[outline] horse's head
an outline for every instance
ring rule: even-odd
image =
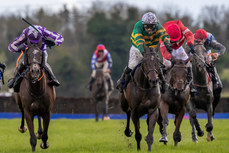
[[[187,76],[187,65],[186,67],[187,63],[191,60],[189,58],[186,60],[180,60],[172,58],[172,62],[174,65],[171,70],[170,73],[170,77],[171,77],[170,81],[170,85],[175,89],[179,91],[183,91],[185,89]]]
[[[29,68],[29,74],[30,80],[34,83],[39,80],[39,79],[42,75],[43,71],[42,70],[43,64],[45,64],[43,59],[44,57],[43,53],[40,49],[40,44],[29,44],[28,46],[28,50],[26,52],[27,59],[26,63],[28,64]]]
[[[96,72],[96,76],[95,74],[96,79],[95,83],[98,89],[99,89],[103,86],[104,78],[104,74],[103,69],[98,69],[97,67]]]
[[[207,53],[206,48],[204,46],[204,42],[202,41],[196,41],[195,39],[194,44],[194,48],[196,56],[195,54],[193,57],[192,63],[198,67],[199,69],[199,71],[203,71],[205,58]]]
[[[143,60],[142,61],[142,66],[141,64],[142,70],[145,76],[148,80],[150,84],[150,86],[153,86],[157,84],[155,83],[157,83],[159,79],[158,78],[158,70],[159,66],[157,62],[157,54],[155,50],[156,49],[148,48],[144,45],[144,51],[145,51]]]

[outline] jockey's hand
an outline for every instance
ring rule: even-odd
[[[109,69],[107,69],[107,73],[110,73],[112,71]]]
[[[169,53],[171,54],[173,50],[171,47],[172,46],[167,46],[166,48]]]
[[[191,43],[189,46],[190,47],[190,51],[189,52],[193,54],[195,53],[194,47]]]
[[[217,53],[213,53],[212,56],[216,59],[214,60],[218,59],[219,54]]]
[[[0,66],[3,70],[4,71],[6,67],[7,66],[3,63],[0,63]]]
[[[55,46],[55,42],[54,41],[50,39],[47,39],[44,41],[46,45],[50,48],[53,46]]]
[[[23,54],[25,52],[26,48],[25,46],[20,46],[19,48],[18,46],[18,51],[23,51]]]

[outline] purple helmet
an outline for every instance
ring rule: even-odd
[[[28,32],[28,38],[30,42],[35,43],[39,43],[40,42],[42,37],[41,38],[41,34],[34,30],[32,30]]]

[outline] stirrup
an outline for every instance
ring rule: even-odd
[[[15,80],[16,79],[12,78],[8,81],[8,85],[6,85],[10,88],[13,88],[15,81]]]
[[[49,80],[51,81],[47,84],[50,86],[56,86],[56,87],[60,86],[60,83],[56,80]]]

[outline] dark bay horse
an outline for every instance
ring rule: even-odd
[[[170,113],[175,114],[175,118],[174,123],[176,127],[174,132],[173,134],[173,138],[175,146],[181,141],[181,139],[180,126],[184,116],[186,109],[186,105],[188,102],[190,98],[190,90],[189,85],[186,80],[187,80],[187,75],[188,71],[186,66],[190,59],[184,60],[180,60],[176,59],[176,60],[173,58],[172,62],[174,66],[169,70],[166,76],[166,80],[168,84],[166,91],[162,94],[161,101],[159,106],[160,114],[158,119],[158,123],[160,127],[160,131],[162,135],[159,141],[164,143],[165,144],[168,142],[167,137],[166,127],[167,127],[169,122],[168,117],[168,113]]]
[[[159,66],[157,54],[155,50],[144,47],[145,53],[142,62],[135,68],[134,73],[131,79],[124,92],[125,93],[120,93],[119,97],[123,111],[127,114],[127,123],[126,128],[124,133],[127,137],[131,136],[133,132],[129,129],[130,118],[131,116],[135,129],[135,137],[137,144],[137,149],[140,150],[140,142],[142,138],[140,131],[140,117],[147,114],[148,134],[145,138],[148,145],[148,151],[151,151],[151,146],[153,142],[153,134],[154,130],[158,117],[158,108],[161,96],[159,85],[159,80],[158,75],[160,67]]]
[[[193,83],[199,94],[192,96],[191,97],[190,102],[187,106],[189,112],[190,118],[190,123],[192,127],[192,140],[195,142],[199,141],[198,140],[196,136],[195,130],[196,128],[198,136],[203,136],[204,134],[203,130],[201,128],[196,116],[197,108],[205,110],[207,112],[208,122],[205,126],[208,133],[207,138],[208,141],[213,141],[214,137],[211,131],[212,131],[213,127],[213,113],[214,115],[213,108],[213,99],[214,101],[213,92],[213,87],[211,79],[208,74],[206,67],[205,59],[206,55],[206,50],[202,41],[195,41],[194,46],[195,52],[197,52],[193,55],[192,62]]]
[[[44,53],[41,52],[39,44],[28,44],[28,49],[25,54],[28,56],[28,61],[25,62],[29,64],[28,65],[27,71],[22,81],[20,86],[20,90],[15,96],[16,101],[19,106],[21,113],[22,113],[21,124],[18,130],[23,133],[26,131],[26,127],[24,125],[24,118],[25,118],[29,129],[30,137],[30,143],[33,151],[35,151],[36,143],[37,145],[37,140],[36,136],[34,132],[34,125],[33,121],[36,114],[38,117],[38,124],[39,126],[38,131],[38,135],[41,136],[42,142],[40,146],[43,150],[49,147],[49,144],[47,143],[48,135],[48,129],[50,121],[51,112],[54,102],[56,95],[54,87],[50,87],[47,83],[49,80],[45,73],[42,65],[44,64]],[[41,117],[43,120],[43,130],[41,123]]]
[[[106,119],[105,118],[108,114],[108,102],[110,93],[108,91],[108,87],[106,79],[105,80],[103,69],[99,68],[96,69],[95,81],[92,86],[92,101],[95,106],[95,113],[96,121],[100,120],[99,119],[99,111],[100,101],[102,104],[102,119]]]

